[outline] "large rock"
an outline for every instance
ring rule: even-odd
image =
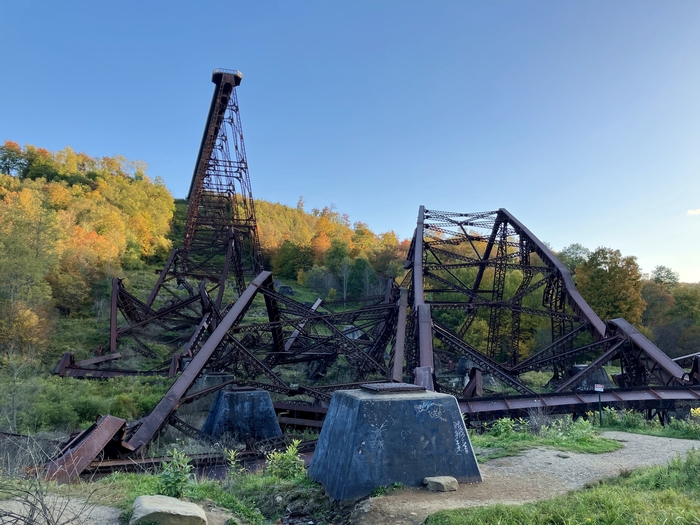
[[[424,478],[423,483],[429,490],[434,491],[439,491],[443,492],[452,491],[456,491],[458,487],[458,481],[454,477],[448,476],[435,476]]]
[[[134,501],[133,508],[133,513],[129,525],[136,525],[142,523],[158,523],[158,525],[207,525],[207,519],[204,510],[196,504],[165,496],[140,496]]]

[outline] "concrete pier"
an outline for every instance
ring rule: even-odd
[[[407,486],[422,486],[424,478],[432,476],[452,476],[460,482],[480,482],[482,478],[456,399],[452,396],[428,391],[417,391],[378,393],[362,390],[347,390],[334,393],[309,470],[309,476],[323,485],[328,495],[335,500],[356,500],[368,495],[377,487],[400,482]]]
[[[281,436],[282,434],[272,403],[269,392],[262,390],[238,391],[230,391],[223,390],[219,391],[202,428],[202,432],[216,438],[227,435],[236,440],[241,442],[245,441],[247,434],[255,440],[266,439]]]

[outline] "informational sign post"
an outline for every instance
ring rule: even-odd
[[[598,393],[599,401],[599,413],[600,423],[601,429],[603,425],[602,414],[602,407],[601,394],[604,390],[604,386],[601,384],[595,384],[594,389]]]

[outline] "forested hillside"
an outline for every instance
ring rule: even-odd
[[[7,141],[0,148],[0,346],[5,352],[18,352],[26,356],[36,356],[45,347],[56,316],[78,318],[93,316],[94,303],[104,299],[109,289],[109,278],[161,263],[172,247],[181,243],[187,205],[183,200],[176,203],[162,180],[147,177],[145,164],[118,156],[96,158],[68,147],[57,152]],[[363,222],[351,224],[347,216],[342,216],[331,207],[306,213],[301,198],[296,208],[260,200],[256,202],[261,244],[266,263],[281,278],[305,284],[321,295],[356,297],[381,291],[387,279],[398,275],[409,242],[400,243],[393,231],[376,236]]]
[[[168,253],[171,244],[167,237],[173,213],[173,200],[162,180],[151,181],[145,174],[145,165],[118,157],[94,158],[67,148],[55,153],[29,145],[23,148],[8,140],[0,150],[0,344],[5,354],[15,352],[31,356],[43,348],[51,332],[50,323],[56,309],[62,315],[71,315],[93,301],[106,277],[120,274],[122,269],[137,268]]]

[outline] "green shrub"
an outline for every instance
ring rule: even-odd
[[[109,400],[92,395],[85,395],[87,396],[82,396],[72,402],[73,407],[78,417],[81,422],[94,420],[99,416],[107,414],[110,412],[110,404]]]
[[[123,393],[117,395],[114,399],[111,409],[111,415],[125,419],[134,419],[138,413],[134,394],[127,393]]]
[[[489,431],[493,436],[498,437],[506,437],[511,435],[515,433],[515,421],[509,418],[500,418],[494,422]]]
[[[574,420],[569,417],[563,417],[553,421],[551,425],[542,427],[540,432],[542,436],[551,439],[578,442],[590,440],[596,437],[595,431],[591,422],[581,418]]]
[[[696,439],[700,439],[700,420],[694,418],[691,411],[691,416],[687,419],[681,419],[673,418],[664,426],[656,419],[650,420],[646,420],[642,413],[624,409],[617,410],[611,407],[605,407],[603,410],[603,427],[616,429],[633,432],[677,438]],[[594,423],[598,422],[597,414],[589,411],[588,416]]]
[[[163,463],[161,471],[158,476],[159,480],[159,485],[158,490],[161,495],[177,498],[181,497],[186,486],[189,480],[190,473],[193,467],[190,463],[190,459],[183,453],[174,448],[169,453],[171,456],[171,460]]]
[[[299,455],[298,448],[301,440],[293,440],[284,452],[274,451],[266,456],[266,470],[269,475],[284,480],[288,480],[305,475],[306,471],[303,460]]]

